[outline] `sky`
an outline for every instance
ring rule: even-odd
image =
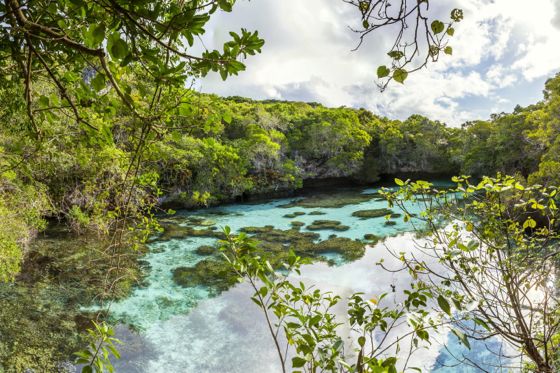
[[[395,33],[387,29],[374,32],[357,51],[353,51],[358,42],[358,35],[349,29],[361,21],[357,10],[340,0],[238,0],[232,13],[218,13],[207,26],[207,34],[204,41],[207,48],[218,48],[229,39],[228,32],[242,29],[257,30],[266,41],[261,54],[246,59],[247,70],[224,82],[215,73],[197,82],[200,91],[225,96],[237,95],[258,99],[277,99],[319,102],[330,107],[343,106],[368,109],[379,115],[395,119],[405,119],[415,112],[455,127],[468,120],[487,119],[492,113],[509,112],[517,105],[525,106],[541,100],[545,80],[560,71],[560,0],[449,0],[443,1],[431,0],[430,15],[447,14],[453,8],[463,8],[465,17],[463,21],[455,26],[455,35],[450,41],[453,51],[453,56],[444,56],[436,63],[409,76],[404,85],[394,82],[382,93],[376,85],[376,66],[391,63],[387,54]]]

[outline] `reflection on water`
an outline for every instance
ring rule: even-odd
[[[270,337],[267,333],[262,315],[249,298],[250,290],[246,285],[240,284],[216,296],[205,286],[181,287],[173,281],[172,271],[179,267],[193,267],[206,257],[195,252],[201,245],[214,245],[217,239],[210,237],[187,237],[151,243],[151,251],[144,259],[151,270],[144,287],[136,289],[130,297],[111,306],[112,317],[123,324],[132,325],[139,332],[132,332],[124,326],[119,328],[118,335],[125,343],[121,361],[115,362],[119,372],[255,372],[279,372],[276,355]],[[394,216],[392,225],[388,225],[384,217],[364,219],[351,215],[356,211],[388,208],[387,203],[378,196],[375,189],[343,191],[339,201],[333,201],[333,194],[322,197],[324,204],[316,196],[304,203],[293,203],[285,199],[256,204],[240,204],[180,214],[173,219],[183,225],[230,226],[234,232],[248,226],[262,227],[268,224],[284,231],[292,228],[291,222],[296,220],[304,224],[301,231],[318,219],[338,221],[349,227],[346,231],[317,230],[321,240],[326,240],[331,235],[361,240],[368,234],[388,238],[383,242],[368,248],[364,256],[356,261],[335,266],[320,262],[304,267],[301,275],[303,280],[346,297],[354,292],[364,292],[368,296],[392,291],[393,285],[398,295],[412,280],[404,273],[395,274],[386,272],[374,264],[383,257],[388,264],[386,246],[399,251],[413,250],[414,234],[404,233],[413,229],[411,225]],[[451,358],[438,344],[416,356],[412,366],[422,367],[424,371],[455,372],[457,368],[446,368]],[[449,349],[460,355],[463,348],[455,341],[450,340]],[[483,354],[481,345],[473,344],[473,354]],[[420,205],[410,205],[410,211],[420,214]],[[438,338],[444,344],[447,340],[447,334]]]

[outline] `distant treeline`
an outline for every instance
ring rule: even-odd
[[[200,105],[208,110],[199,117],[192,129],[177,132],[162,141],[157,157],[162,187],[177,201],[183,201],[186,207],[198,201],[191,197],[203,198],[197,202],[218,201],[238,196],[244,193],[261,193],[276,190],[288,190],[300,187],[303,180],[339,177],[351,178],[363,182],[375,182],[384,174],[429,173],[440,174],[493,175],[499,172],[518,175],[532,182],[543,183],[560,182],[560,158],[558,134],[560,129],[560,76],[547,81],[544,101],[525,108],[517,107],[514,112],[493,115],[490,120],[468,122],[457,128],[450,128],[441,123],[419,115],[413,115],[402,122],[378,116],[364,109],[340,108],[327,108],[317,103],[292,102],[273,100],[258,101],[240,97],[221,98],[208,95],[199,96]],[[221,121],[211,121],[212,116],[218,112]]]
[[[493,175],[499,172],[518,175],[534,183],[560,183],[560,75],[546,82],[543,101],[525,108],[517,107],[514,112],[494,115],[490,120],[469,122],[456,129],[416,114],[401,122],[378,116],[365,109],[327,108],[317,103],[289,102],[273,100],[257,101],[240,97],[223,98],[184,90],[159,126],[144,141],[141,154],[136,158],[141,128],[122,106],[111,91],[99,98],[97,105],[106,103],[105,113],[91,112],[97,132],[73,126],[71,118],[37,110],[42,129],[40,141],[34,136],[25,112],[24,96],[17,85],[0,89],[0,167],[0,218],[8,222],[0,230],[11,252],[34,231],[44,227],[43,217],[61,217],[76,231],[92,228],[105,232],[111,229],[112,219],[125,198],[141,206],[154,197],[178,207],[195,207],[218,203],[249,195],[290,191],[300,188],[306,179],[346,178],[372,184],[385,174],[428,173],[440,174]],[[131,76],[124,76],[138,87],[129,94],[141,96],[150,84]],[[124,180],[133,177],[146,188],[134,189],[132,196],[126,195]],[[39,101],[52,104],[57,102],[57,93],[45,87],[45,96]],[[131,159],[138,165],[131,174]],[[87,101],[81,110],[88,111]]]

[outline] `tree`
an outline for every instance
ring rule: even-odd
[[[251,299],[262,311],[266,320],[266,326],[275,345],[279,364],[283,372],[288,372],[290,364],[293,372],[374,373],[379,372],[396,373],[398,369],[417,372],[419,368],[410,366],[408,357],[430,344],[430,331],[439,330],[448,323],[437,314],[429,313],[428,302],[433,301],[432,294],[425,286],[414,287],[404,292],[404,302],[383,307],[382,303],[387,293],[368,300],[361,293],[352,294],[347,300],[347,317],[342,320],[335,315],[334,307],[342,301],[341,297],[294,280],[291,275],[300,273],[301,266],[307,262],[291,251],[281,268],[273,268],[266,255],[257,255],[256,243],[242,233],[235,237],[227,227],[224,231],[226,238],[222,243],[221,251],[240,281],[247,281],[255,292]],[[339,328],[343,324],[352,331],[347,339],[342,337]],[[404,351],[406,358],[396,359],[400,351]],[[403,325],[409,325],[405,332],[397,330]]]
[[[428,244],[417,247],[419,253],[407,256],[393,252],[402,260],[403,267],[421,282],[429,284],[430,291],[435,292],[446,310],[464,334],[458,336],[468,345],[468,338],[485,340],[498,335],[523,357],[529,359],[531,370],[545,373],[557,371],[560,367],[560,347],[557,342],[560,330],[557,283],[560,254],[558,247],[559,232],[558,227],[557,187],[525,186],[513,177],[499,176],[495,178],[484,177],[478,184],[471,183],[467,177],[454,178],[457,187],[448,191],[435,190],[431,183],[421,181],[415,182],[396,180],[402,187],[399,191],[385,193],[388,201],[404,210],[406,220],[410,215],[402,201],[418,201],[425,209],[421,217],[425,222],[429,239]],[[437,266],[431,265],[422,258],[422,253],[438,260]]]
[[[22,4],[17,0],[5,0],[0,5],[0,48],[2,76],[2,82],[16,79],[24,84],[28,115],[39,136],[41,129],[35,121],[38,104],[45,103],[43,110],[62,111],[74,116],[77,123],[93,128],[80,109],[84,106],[91,106],[100,92],[109,85],[131,112],[152,126],[162,118],[149,112],[156,108],[164,86],[182,86],[188,77],[204,76],[211,71],[217,71],[224,79],[245,69],[245,65],[237,59],[259,52],[264,42],[258,37],[258,33],[242,29],[240,34],[231,32],[232,40],[224,44],[223,51],[206,50],[199,55],[190,54],[188,50],[195,45],[195,39],[204,34],[204,27],[216,10],[231,11],[236,0],[148,1],[121,1],[105,0],[93,1],[73,0],[47,2],[32,1]],[[131,86],[122,82],[121,76],[134,65],[157,83],[149,100],[139,100],[131,94]],[[56,105],[50,105],[46,96],[36,94],[34,84],[43,75],[57,91],[61,102]]]
[[[391,271],[408,271],[414,280],[400,304],[381,305],[385,294],[367,301],[359,293],[348,297],[348,323],[353,332],[350,347],[342,341],[337,328],[345,322],[334,315],[333,307],[342,300],[337,294],[326,293],[297,281],[290,274],[298,274],[303,261],[292,252],[283,269],[273,268],[265,255],[256,255],[255,243],[242,234],[236,237],[226,228],[222,251],[239,278],[248,282],[255,292],[252,299],[265,315],[268,328],[276,346],[281,367],[286,372],[290,356],[294,371],[318,372],[372,372],[417,369],[408,365],[409,357],[426,343],[432,343],[432,332],[451,330],[465,347],[470,348],[470,340],[484,341],[497,337],[514,348],[525,361],[519,366],[509,362],[503,368],[521,368],[544,373],[556,372],[560,366],[560,318],[557,287],[559,265],[557,187],[525,186],[512,177],[502,176],[496,178],[486,178],[474,185],[465,177],[454,178],[458,186],[450,190],[437,190],[428,182],[395,180],[401,188],[397,192],[384,191],[390,203],[401,208],[405,214],[404,219],[409,220],[411,216],[403,202],[411,200],[421,204],[425,209],[420,217],[425,237],[411,253],[389,252],[402,263],[402,268],[386,268]],[[460,362],[484,371],[484,367],[466,357],[456,357]],[[390,337],[394,327],[403,324],[409,326],[404,333],[402,329],[396,339]]]
[[[335,109],[318,108],[307,113],[294,121],[294,125],[289,130],[288,137],[291,151],[295,159],[301,158],[302,167],[307,175],[313,177],[328,175],[333,176],[340,176],[340,174],[351,174],[357,172],[363,159],[363,151],[371,141],[371,137],[365,130],[354,111],[341,108]]]

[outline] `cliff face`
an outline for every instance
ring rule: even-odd
[[[313,160],[299,158],[293,163],[296,176],[279,173],[273,171],[256,173],[250,171],[245,175],[243,183],[237,184],[237,188],[214,188],[211,198],[203,201],[192,198],[192,185],[173,185],[170,192],[160,198],[160,206],[164,208],[194,208],[262,198],[281,197],[291,196],[303,188],[317,188],[342,186],[370,185],[384,179],[393,180],[393,175],[417,175],[421,178],[439,175],[450,175],[459,173],[459,168],[444,159],[432,158],[400,159],[395,156],[389,159],[377,157],[370,152],[365,151],[361,159],[342,165],[332,166],[336,159]]]

